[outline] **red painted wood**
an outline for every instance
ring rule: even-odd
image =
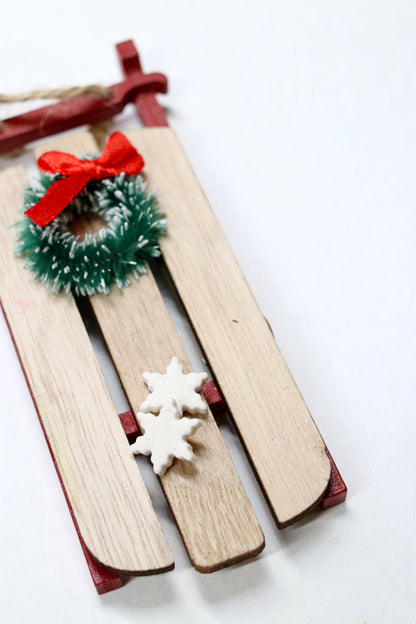
[[[202,391],[206,400],[211,411],[214,415],[223,414],[226,408],[222,397],[214,381],[210,381],[202,386]]]
[[[134,102],[144,126],[151,127],[166,127],[169,125],[163,108],[159,104],[153,92],[140,93],[134,98]],[[127,40],[116,45],[117,54],[125,77],[132,77],[142,75],[142,68],[138,52],[132,40]]]
[[[264,319],[266,322],[271,332],[273,337],[275,338],[273,330],[267,318],[265,316]]]
[[[134,73],[142,73],[143,70],[141,64],[137,49],[132,39],[116,44],[116,51],[123,70],[124,75],[128,76]]]
[[[122,82],[110,87],[113,93],[112,97],[106,100],[101,98],[87,96],[83,96],[66,100],[25,113],[5,120],[0,130],[0,153],[5,153],[18,148],[32,141],[58,133],[84,124],[93,124],[110,119],[122,111],[127,103],[135,102],[139,93],[158,92],[167,93],[167,79],[163,74],[155,73],[146,75],[141,72],[134,72]],[[150,113],[155,108],[151,106]]]
[[[120,576],[103,568],[92,558],[87,549],[84,542],[78,533],[78,529],[75,520],[74,521],[81,545],[89,570],[89,571],[98,594],[104,594],[119,588],[122,587],[123,583]],[[71,514],[72,517],[72,508],[70,508]]]
[[[119,417],[125,433],[129,441],[132,445],[135,442],[137,437],[140,433],[136,420],[132,411],[127,411],[118,415]]]
[[[324,510],[339,504],[346,500],[347,492],[347,487],[341,476],[339,471],[328,449],[326,447],[326,452],[331,464],[331,471],[329,484],[324,497],[320,504],[321,509]]]

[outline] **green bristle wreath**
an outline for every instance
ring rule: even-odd
[[[166,231],[166,221],[155,195],[146,193],[146,184],[141,176],[129,177],[122,173],[115,177],[90,182],[56,218],[44,227],[37,226],[26,216],[16,224],[18,244],[16,250],[18,254],[26,257],[25,266],[55,294],[62,290],[83,295],[108,294],[114,282],[121,288],[129,285],[131,276],[137,278],[146,271],[147,261],[160,255],[158,240]],[[71,225],[75,217],[87,213],[97,214],[108,224],[95,234],[86,234],[83,240],[71,232]],[[38,183],[27,188],[24,197],[24,211],[40,201],[54,181],[61,179],[59,175],[41,174]]]

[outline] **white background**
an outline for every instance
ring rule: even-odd
[[[350,489],[347,503],[281,532],[277,531],[254,478],[231,432],[226,438],[266,536],[267,547],[257,560],[207,576],[198,574],[191,567],[155,481],[141,462],[176,562],[176,569],[166,575],[134,579],[121,589],[100,597],[94,591],[4,319],[0,317],[1,493],[1,618],[6,623],[163,622],[401,623],[416,622],[415,457],[416,260],[415,173],[416,124],[415,53],[416,4],[410,1],[221,1],[74,2],[10,3],[2,6],[0,91],[13,92],[32,88],[98,82],[109,85],[121,78],[112,44],[132,37],[141,50],[145,70],[166,72],[171,90],[162,100],[169,108],[169,119],[180,138],[263,311],[273,327],[284,356]],[[133,110],[126,112],[119,127],[135,127],[137,120]],[[30,150],[25,156],[2,164],[30,163]],[[117,408],[125,405],[113,388]],[[11,112],[0,106],[3,118]]]

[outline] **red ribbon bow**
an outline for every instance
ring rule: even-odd
[[[138,174],[144,166],[144,161],[142,157],[124,135],[119,132],[114,132],[109,138],[102,154],[97,160],[81,160],[70,154],[54,151],[43,154],[38,160],[38,165],[41,170],[48,173],[59,173],[65,177],[54,182],[40,201],[26,211],[25,213],[36,225],[43,227],[52,221],[86,185],[91,180],[100,180],[104,178],[112,177],[124,172],[128,175]]]

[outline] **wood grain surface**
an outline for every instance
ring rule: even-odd
[[[190,440],[196,455],[196,461],[192,464],[188,462],[175,460],[174,465],[159,479],[176,521],[193,566],[200,572],[211,572],[259,553],[264,546],[264,536],[212,415],[209,411],[206,416],[200,416],[204,423]],[[147,390],[142,378],[143,371],[164,372],[172,357],[177,355],[186,372],[190,372],[191,367],[153,276],[150,271],[137,281],[133,279],[131,286],[122,290],[114,286],[110,295],[89,297],[133,411],[137,412],[147,395]],[[45,150],[56,149],[76,154],[96,151],[92,136],[87,133],[80,133],[45,144],[36,153],[37,157]]]
[[[151,189],[157,192],[168,217],[168,235],[162,242],[162,251],[170,273],[218,382],[279,525],[284,526],[294,521],[319,502],[328,486],[330,465],[322,439],[228,244],[173,131],[168,128],[145,128],[125,133],[145,159],[144,173]]]
[[[164,571],[173,567],[172,557],[128,444],[116,411],[113,405],[73,297],[66,295],[51,295],[44,286],[34,280],[23,268],[23,262],[14,255],[15,233],[9,226],[17,220],[23,187],[28,184],[23,168],[8,169],[0,175],[0,294],[3,307],[49,444],[56,462],[82,536],[89,551],[102,565],[120,573],[145,574]]]
[[[199,415],[204,423],[190,439],[196,456],[195,463],[175,460],[174,465],[159,479],[174,516],[190,558],[195,568],[201,572],[211,572],[259,553],[264,546],[264,538],[252,508],[212,415],[209,411],[205,416]],[[110,296],[95,296],[90,299],[133,410],[137,412],[148,393],[141,375],[143,371],[164,372],[172,357],[177,356],[185,371],[190,373],[191,369],[182,345],[167,311],[152,274],[148,273],[122,291],[114,288]]]

